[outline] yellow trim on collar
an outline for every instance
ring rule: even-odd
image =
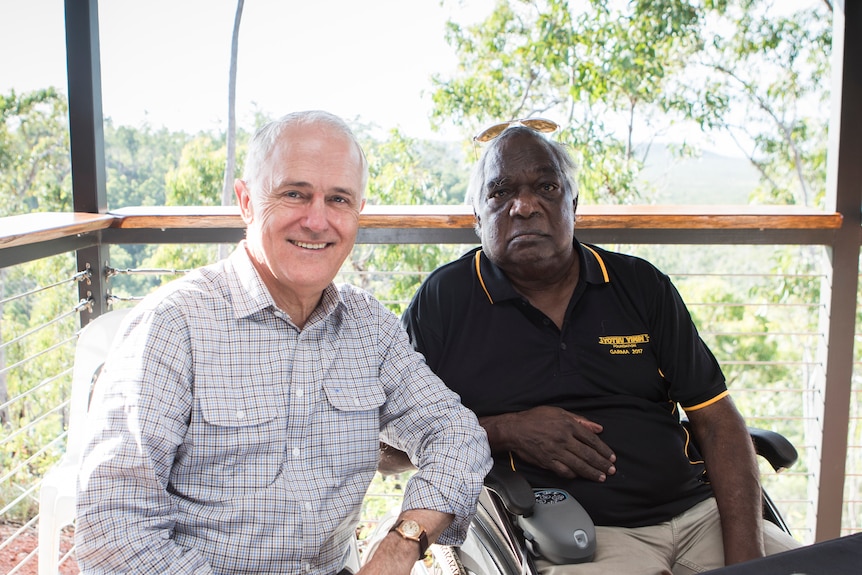
[[[477,276],[484,291],[489,300],[492,305],[495,304],[486,286],[481,273],[480,264],[480,256],[482,251],[481,249],[476,252],[475,259],[475,265]]]
[[[720,400],[729,395],[729,390],[726,390],[720,394],[709,400],[693,406],[687,407],[682,407],[686,411],[695,411],[703,408],[715,403]]]
[[[583,247],[593,254],[597,261],[602,271],[603,277],[605,283],[609,282],[609,276],[607,270],[603,261],[599,255],[595,250],[584,244],[581,244]]]

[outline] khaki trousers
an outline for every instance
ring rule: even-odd
[[[640,528],[596,527],[597,549],[593,562],[574,565],[551,565],[543,560],[538,560],[537,565],[542,575],[689,575],[706,571],[724,566],[723,544],[718,512],[715,500],[710,498],[667,522]],[[768,555],[799,547],[799,543],[770,522],[764,521],[765,550]]]

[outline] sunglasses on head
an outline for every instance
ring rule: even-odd
[[[550,133],[556,131],[560,126],[554,121],[542,118],[522,118],[496,124],[489,127],[480,132],[473,137],[474,142],[479,142],[484,143],[495,139],[507,129],[516,126],[522,126],[541,133]]]

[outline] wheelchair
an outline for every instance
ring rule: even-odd
[[[431,545],[426,561],[417,563],[410,575],[538,575],[535,558],[542,557],[554,563],[577,563],[591,560],[595,550],[595,530],[592,521],[577,501],[566,492],[558,489],[533,489],[522,476],[502,463],[496,462],[487,476],[478,502],[477,513],[469,528],[466,539],[460,547]],[[748,427],[757,454],[765,459],[777,473],[789,468],[798,460],[797,451],[785,437],[773,431]],[[763,517],[789,534],[790,530],[770,496],[763,491]],[[396,508],[383,518],[368,540],[370,550],[385,536],[398,514]]]

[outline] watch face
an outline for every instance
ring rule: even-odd
[[[405,520],[400,526],[400,531],[405,535],[411,537],[418,537],[421,531],[421,528],[417,522],[410,520]]]

